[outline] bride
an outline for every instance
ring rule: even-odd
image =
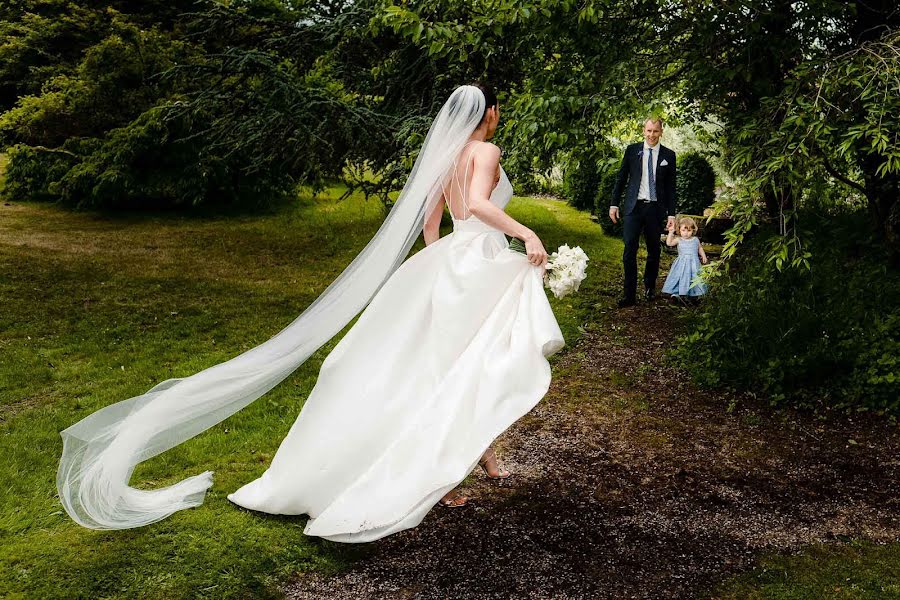
[[[212,481],[209,471],[162,489],[140,490],[127,485],[135,466],[214,425],[271,389],[362,310],[358,320],[323,362],[316,385],[266,473],[227,497],[237,505],[266,513],[310,516],[304,533],[342,542],[367,542],[417,525],[436,503],[457,508],[468,500],[453,490],[479,462],[489,477],[506,478],[489,444],[544,396],[551,380],[547,357],[563,346],[562,336],[541,283],[548,255],[535,233],[503,212],[513,190],[499,163],[500,150],[489,142],[499,122],[499,104],[489,86],[457,87],[436,117],[407,182],[384,223],[368,245],[308,309],[271,340],[232,359],[187,378],[164,381],[145,394],[102,409],[62,432],[64,448],[57,478],[60,497],[70,517],[88,528],[111,529],[137,527],[161,520],[176,511],[201,504]],[[453,232],[440,239],[439,227],[445,204],[453,221]],[[525,241],[527,256],[509,250],[505,234]],[[421,230],[427,247],[404,261]]]

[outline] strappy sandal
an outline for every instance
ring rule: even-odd
[[[491,453],[487,458],[483,457],[479,461],[479,466],[481,466],[488,478],[498,480],[508,479],[512,475],[509,471],[501,468],[497,459],[496,454],[493,449],[489,448],[485,453],[486,454]],[[492,457],[497,466],[498,475],[491,475],[488,470],[487,463]]]
[[[467,505],[469,498],[464,495],[460,494],[448,499],[441,498],[439,501],[439,505],[443,507],[452,508],[459,508]]]

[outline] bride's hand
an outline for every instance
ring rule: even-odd
[[[526,247],[526,254],[529,262],[535,266],[546,268],[548,255],[541,241],[536,234],[532,233],[523,240]]]

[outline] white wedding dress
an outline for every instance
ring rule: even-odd
[[[551,381],[547,357],[564,344],[543,288],[540,271],[522,255],[509,250],[504,234],[473,217],[454,220],[454,231],[406,260],[428,217],[438,208],[448,173],[456,177],[457,164],[489,109],[484,91],[475,85],[457,86],[435,117],[402,190],[376,233],[338,277],[299,316],[270,339],[230,359],[183,378],[163,380],[145,393],[102,407],[61,432],[63,449],[56,475],[60,504],[77,524],[101,531],[147,526],[182,510],[200,506],[214,480],[209,470],[158,488],[131,487],[135,466],[186,441],[241,410],[280,383],[359,314],[357,322],[324,361],[316,386],[266,474],[228,497],[246,508],[278,514],[310,514],[306,533],[351,543],[372,540],[418,524],[434,503],[468,474],[491,441],[540,400]],[[490,201],[503,209],[513,192],[502,170]],[[467,171],[459,190],[469,185]]]
[[[531,265],[524,255],[509,250],[505,235],[472,216],[453,220],[453,231],[410,257],[387,280],[354,325],[324,361],[316,385],[265,474],[227,497],[234,503],[252,510],[285,515],[310,514],[304,533],[342,542],[367,542],[417,525],[438,500],[463,480],[495,438],[536,405],[548,389],[551,374],[547,358],[565,344],[544,290],[540,268]],[[510,182],[502,170],[490,202],[503,209],[513,195]]]

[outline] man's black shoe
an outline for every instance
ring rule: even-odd
[[[620,308],[623,308],[637,305],[634,298],[623,298],[618,301],[616,305]]]
[[[646,301],[650,301],[654,300],[656,296],[655,291],[653,288],[645,288],[644,293],[644,298]]]

